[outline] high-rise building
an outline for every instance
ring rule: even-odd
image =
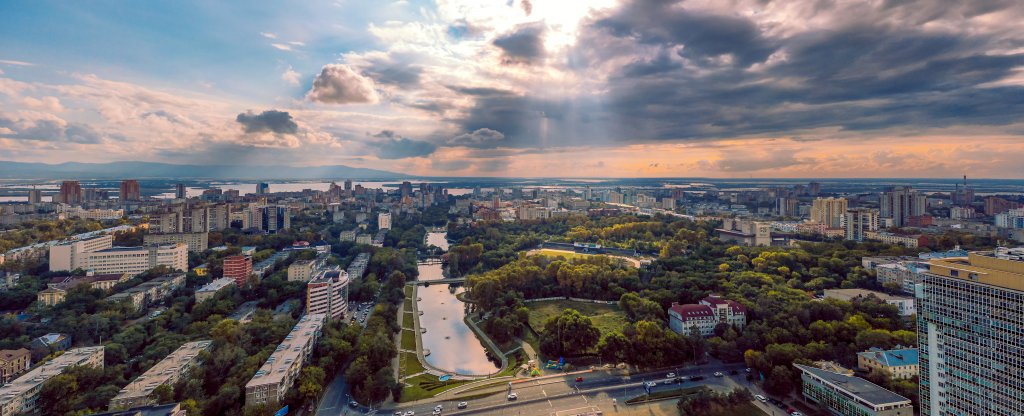
[[[265,195],[270,193],[269,190],[269,184],[264,182],[259,182],[256,187],[256,195]]]
[[[821,184],[818,182],[810,182],[808,185],[807,190],[807,194],[810,196],[817,196],[820,194],[821,190]]]
[[[175,198],[178,199],[186,199],[187,197],[187,189],[185,184],[183,183],[177,183],[179,184],[175,184]]]
[[[353,183],[351,179],[346,179],[344,182],[344,190],[347,191],[352,191],[352,187]]]
[[[776,211],[779,216],[785,217],[789,217],[798,216],[798,200],[794,198],[787,198],[777,198],[776,203]]]
[[[119,189],[119,198],[121,202],[134,201],[141,201],[141,191],[140,186],[137,180],[122,180]]]
[[[878,230],[879,224],[879,216],[877,210],[863,208],[847,209],[845,216],[844,224],[845,228],[845,237],[847,240],[864,241],[866,237],[866,233],[870,231],[874,231]]]
[[[997,214],[1005,212],[1012,209],[1020,208],[1021,204],[1017,202],[1011,201],[995,196],[989,196],[984,199],[985,206],[984,211],[985,215],[994,216]]]
[[[265,206],[260,208],[262,216],[262,225],[261,229],[270,233],[275,233],[279,230],[290,229],[291,212],[288,206]]]
[[[33,204],[42,203],[42,191],[37,189],[32,189],[28,191],[28,203]]]
[[[81,204],[83,200],[83,194],[82,189],[78,181],[63,181],[61,185],[60,190],[55,202],[67,204]]]
[[[313,314],[322,314],[327,315],[329,319],[342,319],[348,307],[348,292],[349,278],[347,272],[335,269],[323,272],[307,283],[307,312]]]
[[[966,257],[929,259],[929,270],[917,285],[920,392],[921,416],[954,415],[1024,415],[1024,384],[1020,383],[1024,359],[1024,338],[1020,330],[1024,325],[1024,249],[1000,248],[989,252],[970,252]]]
[[[386,212],[378,213],[378,228],[382,230],[390,230],[392,226],[392,221],[391,214]]]
[[[233,279],[238,287],[243,287],[246,285],[249,278],[253,273],[253,265],[251,256],[241,255],[234,255],[225,257],[223,267],[223,277]]]
[[[892,219],[892,226],[897,227],[902,227],[907,226],[911,217],[917,217],[925,215],[927,206],[927,201],[925,195],[913,190],[909,187],[904,187],[895,187],[891,190],[882,194],[880,200],[880,218]]]
[[[814,222],[825,225],[828,228],[841,228],[844,216],[848,209],[848,201],[844,198],[817,198],[812,203],[810,215],[810,219]]]
[[[411,182],[407,181],[403,181],[401,185],[400,186],[400,194],[403,199],[407,197],[412,196],[411,195],[413,191]]]

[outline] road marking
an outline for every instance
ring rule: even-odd
[[[546,391],[542,389],[542,391],[541,389],[543,395],[546,397],[547,397]]]
[[[547,400],[547,403],[550,405],[548,406],[553,408],[554,407],[550,400]]]

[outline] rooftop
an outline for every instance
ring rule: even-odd
[[[905,403],[909,406],[910,400],[900,395],[885,389],[866,380],[853,376],[849,376],[798,364],[793,365],[802,371],[806,374],[842,390],[871,405],[878,406]]]
[[[20,396],[30,391],[51,378],[60,374],[68,367],[81,364],[97,353],[101,354],[101,364],[104,346],[78,348],[69,350],[57,357],[35,368],[0,388],[0,403],[6,402],[15,397]]]
[[[891,301],[912,300],[912,298],[908,297],[895,296],[880,292],[863,289],[826,289],[824,292],[825,297],[849,301],[858,298],[870,296],[874,296],[880,300],[885,301]]]
[[[113,401],[129,398],[147,396],[157,387],[175,379],[179,372],[191,362],[196,359],[200,352],[208,349],[213,342],[208,340],[203,340],[184,344],[123,388],[118,395],[114,397]]]
[[[895,366],[918,365],[919,361],[919,351],[915,348],[911,348],[887,350],[883,350],[879,348],[871,348],[870,350],[858,353],[859,356],[863,356],[867,358],[872,358],[890,367]]]
[[[246,387],[269,384],[280,384],[285,378],[289,369],[297,362],[301,363],[304,359],[304,346],[311,341],[322,328],[327,316],[326,314],[308,314],[303,316],[291,331],[246,385]]]
[[[196,293],[203,292],[215,292],[220,290],[229,285],[234,284],[234,280],[230,278],[225,278],[221,277],[223,278],[216,279],[209,283],[196,290]]]

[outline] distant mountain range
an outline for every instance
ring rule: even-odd
[[[69,163],[53,164],[0,161],[0,178],[7,179],[118,179],[122,178],[147,179],[167,178],[180,179],[264,179],[268,180],[348,178],[361,179],[393,179],[409,176],[402,174],[386,171],[337,165],[327,166],[307,166],[299,167],[274,165],[270,166],[256,165],[183,165],[149,162]]]

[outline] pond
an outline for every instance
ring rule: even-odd
[[[453,291],[449,285],[435,284],[428,287],[419,287],[417,295],[420,299],[417,304],[419,311],[424,312],[420,317],[420,326],[427,330],[422,335],[422,343],[424,348],[430,351],[430,355],[425,358],[434,367],[456,373],[478,375],[490,374],[498,370],[499,366],[487,359],[485,348],[464,321],[466,313],[465,304],[455,297],[464,290],[460,285]],[[434,280],[442,278],[441,265],[424,265],[419,265],[420,280]]]

